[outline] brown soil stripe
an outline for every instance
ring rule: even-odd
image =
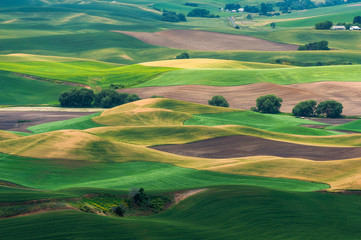
[[[241,135],[243,136],[234,136],[222,137],[204,140],[186,144],[172,145],[165,145],[153,147],[151,148],[180,155],[207,158],[230,158],[256,156],[275,156],[287,158],[299,158],[319,161],[336,160],[347,159],[361,157],[361,148],[357,147],[320,147],[276,141],[250,136]]]

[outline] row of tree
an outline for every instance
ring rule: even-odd
[[[297,49],[300,50],[330,50],[328,46],[328,41],[322,40],[324,41],[310,43],[308,44],[303,45],[305,46],[301,46]]]
[[[90,89],[80,88],[74,88],[66,91],[61,94],[58,99],[60,103],[61,107],[89,107],[93,106],[105,108],[110,108],[127,103],[139,100],[141,99],[136,94],[120,93],[114,90],[109,89],[105,89],[97,93]]]
[[[317,106],[317,102],[314,100],[307,100],[299,103],[293,108],[292,112],[294,116],[301,117],[313,117],[323,115],[329,118],[337,118],[341,117],[342,110],[343,108],[342,104],[337,101],[331,100],[320,102]],[[274,114],[280,113],[280,108],[283,100],[280,98],[272,94],[261,96],[256,99],[256,107],[252,107],[251,110],[263,113],[267,113]],[[208,101],[209,105],[224,107],[230,107],[224,96],[217,95],[212,97],[212,99]]]
[[[185,22],[187,21],[185,15],[183,13],[179,13],[177,14],[176,12],[168,11],[164,9],[163,12],[162,16],[161,21],[174,22],[181,22],[181,21]]]
[[[217,15],[211,14],[209,10],[200,8],[195,8],[197,9],[194,9],[187,14],[187,17],[196,17],[213,18],[218,18],[221,16]]]

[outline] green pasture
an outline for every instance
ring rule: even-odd
[[[223,69],[219,70],[215,69],[184,69],[165,73],[143,84],[138,85],[135,87],[164,86],[189,85],[229,86],[236,86],[261,82],[266,82],[284,85],[300,83],[306,83],[326,81],[360,81],[359,76],[361,72],[361,68],[360,65],[351,65],[349,66],[326,66],[318,67],[300,68],[262,69],[244,69],[240,70],[230,69]]]
[[[38,81],[22,77],[7,71],[0,71],[0,82],[1,90],[2,94],[0,94],[0,105],[15,105],[38,104],[58,104],[57,100],[60,94],[71,87],[66,85],[61,85],[49,82]]]
[[[204,58],[225,59],[241,61],[245,61],[265,63],[276,63],[276,60],[285,61],[285,64],[295,65],[302,66],[310,66],[314,65],[319,62],[325,65],[350,64],[348,63],[357,64],[361,64],[361,51],[338,51],[297,51],[287,52],[247,51],[236,51],[214,52],[210,52],[190,51],[191,57],[198,58]],[[300,44],[305,44],[308,40],[304,40],[300,41]]]
[[[60,82],[64,81],[73,82],[89,85],[94,87],[99,86],[104,87],[108,86],[112,83],[122,84],[126,86],[131,86],[135,84],[140,84],[161,74],[168,71],[175,70],[175,68],[149,67],[138,65],[134,65],[119,67],[103,63],[95,62],[0,62],[0,69],[44,78],[51,82]]]
[[[342,195],[336,195],[324,193],[300,193],[272,190],[264,188],[245,186],[231,186],[210,189],[189,198],[161,214],[143,217],[120,218],[100,216],[68,210],[0,220],[2,225],[0,233],[4,240],[24,239],[24,234],[29,239],[75,239],[79,238],[94,239],[212,239],[237,239],[241,237],[247,239],[357,239],[361,233],[358,227],[360,223],[360,204],[358,196]]]
[[[325,125],[321,123],[293,117],[289,116],[282,115],[268,114],[264,114],[248,111],[242,112],[221,113],[211,114],[204,114],[194,115],[193,118],[186,120],[184,124],[187,125],[203,125],[207,126],[228,125],[239,125],[251,127],[269,131],[283,133],[301,135],[326,136],[329,135],[339,135],[340,133],[325,130],[321,129],[315,129],[299,126],[308,124]]]
[[[102,113],[95,113],[89,115],[76,118],[67,120],[53,122],[47,123],[42,124],[29,127],[28,130],[36,134],[41,133],[59,130],[68,129],[76,129],[81,130],[103,126],[103,125],[96,123],[92,121],[92,118],[98,116]]]
[[[340,125],[327,127],[325,128],[332,130],[339,130],[355,132],[361,132],[361,120],[358,120],[354,121]]]
[[[56,190],[72,188],[98,188],[118,190],[128,190],[134,187],[142,187],[149,190],[166,191],[172,191],[182,189],[201,188],[222,185],[242,185],[261,186],[275,189],[293,191],[314,191],[329,188],[326,184],[308,182],[289,179],[268,178],[262,177],[236,175],[182,168],[167,164],[152,162],[139,162],[117,163],[111,161],[105,162],[96,162],[63,160],[62,161],[25,158],[2,154],[0,156],[0,163],[1,169],[7,169],[7,171],[0,173],[1,180],[18,184],[28,187],[45,190]]]

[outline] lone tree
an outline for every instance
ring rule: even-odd
[[[83,88],[74,88],[68,90],[64,92],[59,96],[58,100],[60,103],[61,107],[89,107],[91,106],[94,99],[94,93],[92,90]]]
[[[266,113],[273,113],[271,114],[279,113],[282,101],[282,99],[272,94],[267,95],[261,96],[256,99],[256,105],[259,112]]]
[[[269,25],[274,29],[276,27],[276,23],[273,22]]]
[[[317,113],[320,115],[326,115],[327,118],[337,118],[341,117],[342,109],[343,109],[343,105],[339,102],[332,100],[327,100],[329,101],[324,101],[318,104],[317,109]]]
[[[216,96],[213,96],[211,100],[208,101],[208,104],[213,106],[228,107],[229,107],[229,105],[225,98],[224,97],[219,95],[214,95]]]
[[[361,24],[361,16],[355,16],[353,20],[353,24]]]
[[[314,100],[306,100],[308,101],[303,101],[298,103],[292,110],[293,115],[297,116],[310,117],[315,116],[316,114],[317,106],[316,108],[317,102]]]

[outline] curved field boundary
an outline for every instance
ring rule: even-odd
[[[195,50],[213,51],[236,50],[272,51],[294,51],[298,49],[298,45],[282,44],[273,42],[249,36],[228,34],[213,32],[190,30],[169,30],[152,33],[146,32],[113,31],[134,37],[144,42],[154,45],[178,49]]]
[[[271,140],[250,136],[242,135],[240,136],[233,136],[221,137],[199,141],[191,143],[175,145],[165,145],[153,147],[155,149],[181,155],[206,158],[217,158],[221,159],[226,158],[246,157],[255,156],[274,156],[288,158],[297,158],[308,159],[318,161],[323,161],[347,159],[361,157],[361,147],[318,147]]]

